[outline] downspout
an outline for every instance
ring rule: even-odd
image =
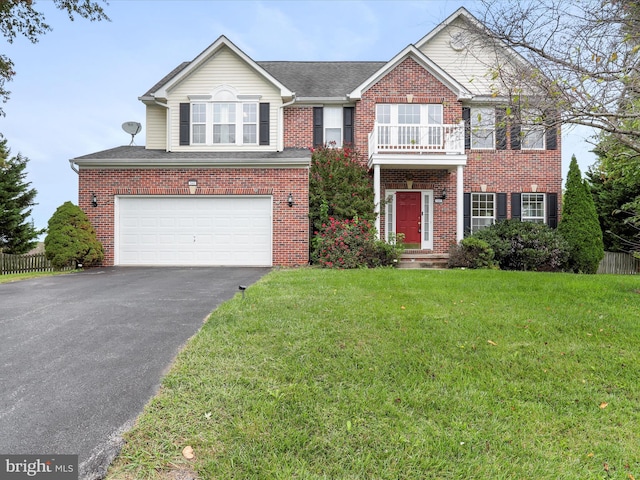
[[[70,159],[69,161],[71,169],[77,174],[79,175],[79,170],[73,165],[75,165],[75,161],[74,163],[73,159]]]
[[[292,100],[288,102],[281,105],[278,111],[278,133],[277,146],[276,144],[277,151],[284,151],[284,108],[293,104],[296,102],[296,95],[294,91],[292,94]]]

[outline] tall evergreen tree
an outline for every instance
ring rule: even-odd
[[[634,215],[631,203],[640,199],[640,184],[635,185],[631,182],[626,181],[608,174],[603,170],[602,164],[598,163],[588,170],[585,175],[588,181],[603,235],[604,246],[606,251],[617,252],[628,252],[637,241],[638,228],[633,225]]]
[[[573,156],[570,164],[563,201],[562,218],[558,230],[568,243],[570,249],[568,265],[574,272],[587,273],[596,273],[598,266],[604,255],[603,237],[595,207],[588,185],[583,179],[575,156]]]
[[[22,254],[34,247],[37,242],[36,238],[44,231],[35,228],[29,220],[37,191],[30,187],[31,183],[26,181],[26,170],[28,159],[19,154],[13,157],[10,156],[10,151],[7,147],[7,140],[3,138],[0,142],[0,251],[12,254]]]

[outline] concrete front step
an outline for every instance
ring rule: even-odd
[[[418,251],[406,251],[401,257],[399,262],[397,268],[405,268],[407,269],[412,268],[416,269],[423,268],[425,269],[430,268],[438,268],[440,269],[447,268],[448,264],[448,254],[435,254]]]

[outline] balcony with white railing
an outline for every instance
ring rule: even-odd
[[[376,124],[373,131],[369,135],[369,155],[370,159],[374,154],[394,153],[419,154],[451,154],[464,155],[465,151],[464,132],[464,121],[457,124],[423,125],[408,125]]]

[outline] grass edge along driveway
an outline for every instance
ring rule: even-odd
[[[345,271],[300,269],[274,272],[218,308],[177,359],[157,395],[145,409],[110,472],[109,479],[176,478],[176,472],[192,472],[202,478],[308,478],[565,479],[640,478],[640,389],[638,384],[640,323],[640,285],[637,277],[456,270],[436,271],[378,269]]]

